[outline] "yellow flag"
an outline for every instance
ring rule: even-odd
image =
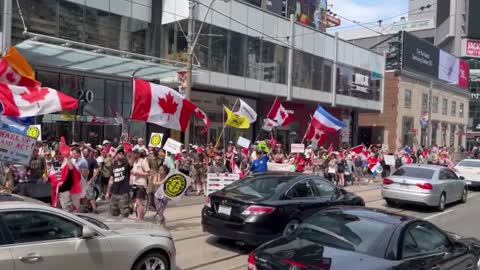
[[[5,55],[3,58],[9,63],[9,65],[13,67],[21,76],[29,78],[33,80],[35,80],[35,73],[34,71],[28,62],[14,47],[10,46]]]
[[[225,125],[241,129],[248,129],[250,126],[250,122],[248,118],[243,116],[239,116],[232,112],[231,110],[224,106],[224,108],[227,114],[227,119],[225,123]]]

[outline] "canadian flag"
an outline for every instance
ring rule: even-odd
[[[22,86],[29,87],[39,87],[41,86],[40,82],[23,76],[14,69],[6,59],[2,58],[0,61],[0,82],[6,83],[6,84]]]
[[[205,124],[207,131],[210,127],[210,120],[205,113],[201,109],[197,108],[194,111],[195,117],[201,119],[204,123]]]
[[[1,114],[7,116],[19,118],[20,117],[28,117],[47,114],[67,110],[75,110],[78,106],[78,100],[59,91],[45,87],[27,87],[8,85],[4,83],[0,83],[0,101],[2,108]]]
[[[270,119],[266,118],[268,119],[264,119],[264,123],[262,127],[263,130],[268,131],[272,131],[275,126],[277,126],[277,124],[274,120]]]
[[[133,99],[131,119],[153,123],[168,128],[185,131],[189,122],[191,113],[195,111],[196,107],[193,103],[186,99],[176,91],[168,87],[152,83],[139,79],[133,79]]]
[[[277,127],[278,126],[285,126],[291,123],[294,119],[292,115],[290,114],[293,114],[293,111],[286,110],[282,105],[279,98],[277,96],[276,98],[269,113],[268,112],[267,118],[271,119],[271,120],[275,121]]]
[[[323,145],[325,142],[327,138],[327,137],[326,133],[322,132],[321,130],[317,129],[312,125],[310,125],[309,129],[306,134],[305,137],[307,140],[313,140],[317,141],[317,145]]]

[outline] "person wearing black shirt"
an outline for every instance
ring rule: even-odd
[[[113,216],[119,216],[120,214],[124,217],[128,217],[131,213],[129,192],[130,190],[130,182],[129,180],[132,167],[129,161],[125,158],[125,154],[123,150],[118,150],[111,168],[111,174],[106,195],[107,199],[110,199],[110,214]]]

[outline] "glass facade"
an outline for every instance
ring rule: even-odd
[[[64,0],[20,0],[19,2],[24,16],[27,27],[30,32],[47,35],[104,47],[145,54],[146,50],[147,30],[149,26],[148,22],[103,11],[83,5]],[[13,11],[12,26],[12,43],[15,44],[25,39],[22,34],[23,28],[17,5],[15,4],[11,6]]]
[[[250,36],[205,23],[202,28],[196,45],[194,49],[194,57],[200,68],[216,72],[263,81],[281,84],[287,84],[288,48],[257,36]],[[333,63],[327,59],[295,49],[293,57],[293,86],[327,92],[331,92],[331,79]],[[339,64],[337,74],[337,94],[378,101],[380,100],[380,84],[382,77],[378,74],[361,69]],[[183,57],[186,53],[186,19],[180,21],[162,25],[162,37],[161,54],[162,58],[184,61]],[[194,21],[196,34],[200,29],[201,21]]]

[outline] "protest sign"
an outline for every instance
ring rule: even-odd
[[[36,139],[26,136],[20,135],[16,133],[10,132],[0,128],[0,160],[7,161],[16,164],[20,164],[24,165],[29,166],[32,153],[35,147]]]
[[[190,186],[192,179],[184,174],[176,170],[171,170],[169,174],[167,175],[166,179],[158,189],[155,196],[160,197],[164,196],[171,200],[175,202],[179,201],[184,195],[188,187]]]
[[[164,146],[163,147],[164,150],[173,154],[176,154],[181,152],[181,145],[183,144],[171,138],[168,138]]]
[[[249,148],[250,146],[250,142],[251,144],[250,140],[247,139],[240,136],[238,139],[237,144],[238,145],[243,147],[244,148]]]
[[[207,174],[207,189],[206,194],[207,196],[212,193],[218,191],[222,189],[228,185],[240,179],[240,175],[238,174],[216,174],[212,173],[214,174]]]
[[[152,133],[150,137],[149,144],[150,147],[154,147],[159,148],[161,147],[163,138],[163,134],[161,133]]]
[[[278,163],[268,162],[267,166],[268,170],[269,171],[273,171],[290,172],[294,172],[295,170],[295,166],[292,164],[288,164]]]
[[[305,151],[305,145],[303,144],[291,144],[291,153],[304,153]]]
[[[385,164],[391,166],[395,166],[395,159],[394,155],[384,155]]]
[[[389,146],[385,144],[382,144],[382,151],[389,151]]]
[[[41,125],[30,125],[26,131],[26,135],[37,140],[37,141],[41,141],[42,140],[41,131]]]

